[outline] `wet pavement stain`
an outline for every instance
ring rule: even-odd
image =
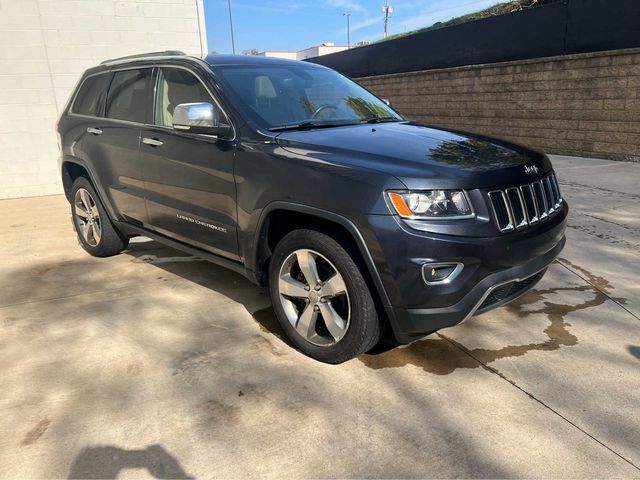
[[[207,366],[213,363],[215,355],[214,353],[199,350],[197,351],[193,350],[184,352],[178,357],[174,361],[172,366],[173,368],[172,376],[189,374],[193,371]]]
[[[240,407],[234,405],[230,405],[218,400],[212,399],[202,403],[202,409],[206,417],[206,422],[218,422],[222,421],[231,422],[237,422],[240,417]]]
[[[139,375],[142,371],[144,366],[140,363],[133,363],[128,365],[126,371],[128,375],[133,375],[131,376]]]
[[[25,446],[30,445],[36,442],[46,431],[51,423],[51,421],[47,419],[43,419],[32,429],[27,433],[21,443],[21,446]]]
[[[600,305],[607,300],[608,296],[588,285],[552,288],[544,290],[532,290],[505,307],[511,313],[521,319],[537,314],[545,314],[551,324],[543,330],[548,339],[542,342],[519,345],[510,345],[497,349],[470,349],[441,333],[436,333],[437,338],[429,338],[415,342],[408,347],[395,349],[379,355],[361,355],[358,359],[368,367],[373,369],[396,368],[412,365],[422,368],[426,372],[438,375],[448,375],[461,368],[477,368],[504,358],[519,357],[533,351],[552,351],[564,346],[572,346],[578,343],[578,338],[567,329],[571,325],[564,321],[566,314]],[[563,292],[590,292],[594,298],[575,305],[567,305],[544,300],[547,296]],[[530,311],[522,307],[542,303],[542,307]]]
[[[576,270],[585,276],[588,282],[597,289],[600,290],[617,302],[623,304],[627,304],[627,299],[622,297],[613,297],[610,290],[616,288],[611,285],[610,281],[605,278],[592,273],[583,267],[579,266],[564,258],[558,257],[558,263],[570,269]]]

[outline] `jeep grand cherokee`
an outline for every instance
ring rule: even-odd
[[[340,363],[370,349],[384,337],[402,345],[510,301],[534,286],[563,247],[567,210],[547,156],[510,143],[409,122],[385,101],[331,69],[308,63],[261,57],[212,55],[200,59],[177,52],[161,52],[106,61],[84,73],[59,121],[61,173],[79,242],[91,256],[110,256],[125,250],[131,237],[143,235],[237,271],[257,284],[268,285],[274,310],[286,334],[302,352],[323,362]]]

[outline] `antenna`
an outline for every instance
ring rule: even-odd
[[[388,0],[385,0],[385,4],[381,7],[381,10],[384,15],[384,38],[387,38],[388,34],[388,23],[390,15],[393,13],[393,8],[390,4],[389,6]]]

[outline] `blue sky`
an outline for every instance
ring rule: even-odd
[[[258,50],[298,50],[325,42],[333,42],[337,45],[346,45],[347,39],[345,12],[351,12],[351,44],[366,40],[373,41],[383,37],[383,16],[380,9],[385,0],[292,0],[288,1],[262,0],[231,0],[237,53],[254,48]],[[499,0],[388,0],[394,8],[389,30],[393,34],[426,26],[496,4]],[[204,0],[209,49],[231,54],[231,42],[227,0]]]

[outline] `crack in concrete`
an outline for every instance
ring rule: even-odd
[[[582,212],[577,213],[593,219],[614,225],[636,233],[640,233],[640,228],[634,227],[633,227],[602,218],[595,215]]]
[[[596,190],[629,198],[634,199],[640,199],[640,195],[608,189],[591,185],[582,184],[574,182],[570,182],[565,180],[559,180],[559,184],[591,190]]]
[[[90,296],[100,294],[104,294],[115,293],[121,291],[143,290],[155,284],[159,284],[162,282],[152,281],[143,285],[122,287],[110,289],[106,289],[87,292],[82,292],[74,294],[43,298],[41,299],[28,300],[2,305],[0,305],[0,309],[23,305],[27,305],[62,300],[79,297]]]
[[[605,241],[613,245],[621,245],[626,247],[631,250],[636,251],[640,251],[640,243],[632,243],[618,236],[600,232],[600,231],[592,226],[568,224],[567,227],[585,234],[586,235],[600,239]]]
[[[598,277],[592,274],[582,267],[579,266],[572,263],[568,260],[563,258],[556,259],[556,263],[560,265],[570,272],[590,285],[597,291],[604,295],[610,300],[628,313],[634,318],[640,321],[640,317],[634,313],[625,306],[627,299],[620,297],[614,297],[607,291],[609,288],[613,288],[608,281],[605,287],[600,281],[601,277]],[[572,267],[583,273],[582,275],[571,268]]]
[[[514,387],[575,428],[612,453],[633,467],[640,471],[640,467],[588,432],[540,399],[533,394],[522,387],[497,369],[484,363],[464,346],[440,333],[436,333],[439,337],[448,342],[453,346],[479,363],[481,367],[490,373],[494,374]]]

